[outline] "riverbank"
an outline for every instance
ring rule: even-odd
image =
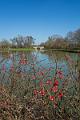
[[[4,49],[0,49],[0,51],[6,52],[11,51],[32,51],[36,49],[33,48],[2,48]],[[44,50],[48,50],[57,51],[70,52],[76,53],[80,53],[80,49],[70,49],[72,50],[68,49],[42,49]]]
[[[8,50],[13,51],[31,51],[35,49],[31,48],[11,48]]]
[[[0,49],[0,51],[4,52],[13,51],[31,51],[35,49],[32,48],[2,48],[4,49]]]
[[[68,49],[44,49],[46,50],[59,51],[67,52],[80,53],[80,49],[76,49],[72,50]]]

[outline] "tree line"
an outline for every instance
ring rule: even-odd
[[[34,41],[35,39],[31,36],[24,36],[26,37],[19,35],[18,36],[13,38],[9,40],[3,39],[2,41],[1,39],[0,46],[0,47],[5,48],[11,47],[14,48],[24,48],[28,47],[28,48],[32,47],[33,43],[34,45]]]
[[[72,32],[68,32],[66,36],[64,37],[60,35],[56,34],[55,34],[51,36],[49,36],[47,41],[40,44],[40,46],[43,46],[48,49],[80,49],[80,29],[76,29],[78,30]],[[10,47],[15,48],[28,48],[33,47],[35,39],[31,36],[24,36],[26,37],[19,35],[18,36],[13,38],[9,40],[3,39],[4,40],[0,40],[0,48],[6,48]]]
[[[80,29],[75,30],[77,31],[72,32],[68,32],[66,36],[64,37],[60,35],[55,34],[51,36],[49,36],[47,41],[45,43],[41,43],[41,46],[45,45],[44,46],[45,48],[50,49],[80,49]]]

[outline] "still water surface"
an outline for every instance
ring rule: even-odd
[[[29,71],[30,70],[30,66],[29,66],[32,62],[33,64],[33,58],[34,60],[34,64],[37,65],[39,66],[37,67],[43,67],[44,69],[50,67],[51,65],[54,69],[56,66],[55,60],[57,63],[57,67],[59,68],[63,68],[63,70],[66,76],[68,74],[71,64],[73,68],[74,71],[76,65],[76,70],[78,71],[80,67],[80,55],[79,57],[78,53],[70,53],[66,52],[52,51],[41,51],[43,52],[38,51],[34,51],[32,52],[16,52],[10,53],[12,52],[8,53],[7,52],[5,53],[0,53],[0,70],[2,66],[2,64],[6,64],[5,65],[7,69],[5,70],[9,71],[11,65],[13,64],[17,67],[19,65],[20,59],[25,58],[28,62],[30,64],[22,65],[22,71],[25,72]],[[73,62],[69,64],[68,63],[68,62],[65,58],[65,56],[68,56],[66,55],[70,56],[70,58]]]
[[[32,85],[34,87],[32,83],[32,77],[35,73],[36,77],[36,83],[38,83],[40,79],[43,79],[45,81],[52,78],[54,76],[56,69],[60,69],[62,70],[64,75],[64,79],[70,77],[71,77],[72,80],[76,80],[78,76],[78,72],[80,69],[80,54],[76,53],[61,52],[57,51],[32,51],[27,52],[11,52],[7,53],[4,52],[0,53],[0,84],[4,84],[12,87],[11,84],[13,84],[12,82],[16,80],[16,82],[15,86],[13,90],[15,95],[20,96],[24,96],[24,92],[25,93],[28,91],[29,94],[31,92],[28,90],[32,89]],[[44,71],[45,72],[45,76],[46,77],[42,77],[38,74],[40,71]],[[15,71],[13,72],[11,72],[11,67],[12,65],[15,69]],[[21,63],[20,64],[21,60],[26,60],[26,63]],[[49,73],[47,72],[46,72],[49,68],[53,68],[52,69]],[[5,65],[5,73],[3,70],[3,65]],[[69,58],[67,59],[66,60],[66,55]],[[29,87],[30,89],[27,88]]]

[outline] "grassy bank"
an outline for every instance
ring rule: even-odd
[[[32,51],[36,49],[33,48],[4,48],[0,49],[0,51],[6,52],[11,51]],[[78,53],[79,52],[80,54],[80,49],[70,49],[72,50],[68,49],[52,49],[46,48],[43,50],[49,50],[58,51],[69,52]]]
[[[4,48],[0,49],[0,51],[4,52],[13,51],[31,51],[35,49],[32,48]]]
[[[59,51],[68,52],[79,53],[80,51],[80,49],[71,49],[73,50],[67,49],[44,49],[47,50]]]
[[[35,49],[32,48],[10,48],[10,51],[31,51]]]

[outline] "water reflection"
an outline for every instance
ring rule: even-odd
[[[30,51],[28,52],[18,52],[8,53],[4,53],[0,54],[0,58],[1,60],[4,59],[0,64],[0,69],[1,67],[1,65],[4,64],[6,65],[7,71],[10,67],[12,63],[13,64],[18,67],[19,64],[20,66],[20,60],[26,63],[24,65],[23,64],[21,65],[22,71],[26,71],[30,70],[30,66],[29,66],[33,60],[34,58],[34,64],[37,64],[39,66],[44,66],[44,68],[50,67],[48,66],[51,65],[54,67],[56,66],[55,63],[55,59],[57,63],[57,65],[60,69],[62,67],[66,75],[67,73],[68,75],[68,70],[70,66],[70,65],[67,64],[65,60],[65,56],[68,55],[73,59],[74,63],[73,66],[75,66],[74,64],[78,64],[77,67],[78,70],[80,66],[79,58],[80,60],[80,57],[75,53],[58,52],[56,51],[46,51],[40,52],[38,51],[34,52],[36,51],[32,52]],[[27,65],[26,61],[27,62],[29,63]]]
[[[32,82],[33,80],[32,75],[34,78],[34,74],[36,75],[37,83],[38,85],[39,80],[42,79],[45,81],[49,79],[53,80],[52,79],[55,73],[56,67],[62,70],[65,78],[69,75],[74,75],[72,76],[71,76],[74,81],[77,77],[77,74],[80,68],[80,56],[77,55],[79,54],[71,53],[62,52],[52,51],[41,51],[43,52],[37,51],[30,51],[28,52],[16,52],[4,53],[0,53],[0,59],[2,59],[0,63],[0,81],[1,85],[3,83],[7,85],[8,86],[14,87],[13,92],[18,95],[23,94],[24,94],[25,89],[27,89],[30,84],[30,88],[31,87],[33,86]],[[70,56],[73,61],[73,62],[69,64],[68,62],[65,58],[65,56]],[[41,74],[44,74],[45,72],[45,77],[41,76]],[[13,85],[14,81],[16,81],[16,82],[15,86]],[[3,65],[4,67],[5,70],[2,70],[2,69]],[[51,69],[50,73],[48,73],[49,69]],[[68,76],[67,78],[69,78]],[[16,87],[16,91],[15,89]]]

